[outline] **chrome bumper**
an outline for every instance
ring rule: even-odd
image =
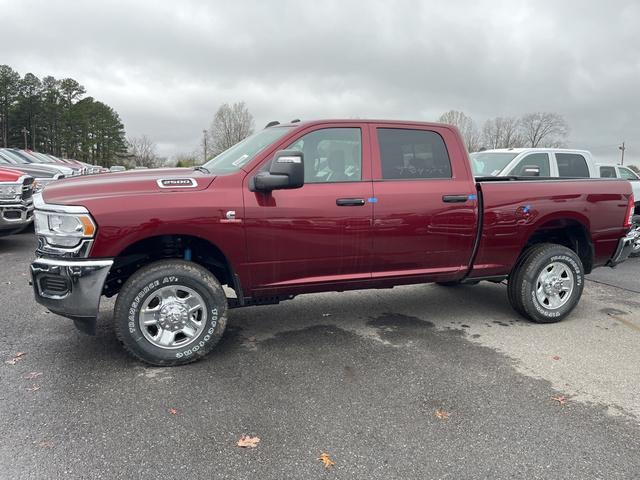
[[[31,275],[36,301],[54,313],[72,319],[78,329],[90,334],[95,334],[95,325],[104,284],[113,262],[111,259],[97,260],[82,260],[38,258],[31,265]]]
[[[20,229],[29,225],[33,221],[34,211],[34,207],[32,201],[24,202],[0,203],[0,230],[5,231],[9,230],[11,231]]]
[[[635,242],[637,242],[640,235],[640,230],[636,229],[633,229],[624,237],[620,239],[616,250],[613,256],[607,265],[613,267],[623,262],[628,258],[634,247]]]

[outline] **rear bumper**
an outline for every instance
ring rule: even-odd
[[[608,261],[608,266],[613,267],[625,261],[633,250],[635,242],[637,241],[640,234],[640,231],[636,229],[633,229],[624,237],[620,239],[618,245],[614,254],[612,258]]]
[[[0,203],[0,233],[10,233],[14,231],[22,229],[32,223],[34,214],[34,208],[33,203],[31,201],[27,202]]]
[[[104,284],[113,262],[109,259],[99,260],[69,260],[42,258],[38,258],[31,265],[31,275],[36,301],[44,306],[53,313],[72,319],[78,329],[90,334],[95,334],[95,325]]]

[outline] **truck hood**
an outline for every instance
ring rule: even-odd
[[[25,176],[25,173],[21,171],[2,167],[0,170],[0,183],[8,182],[13,183],[17,182],[21,177]]]
[[[162,194],[203,190],[207,188],[215,178],[189,168],[169,168],[165,169],[136,170],[124,172],[102,174],[70,178],[61,180],[47,186],[43,191],[43,198],[46,203],[68,205],[83,205],[83,201],[101,198],[132,196],[146,194]]]

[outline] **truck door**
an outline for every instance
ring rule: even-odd
[[[373,278],[402,277],[420,277],[424,280],[455,279],[463,274],[470,262],[477,226],[477,201],[475,185],[465,151],[461,147],[459,136],[451,129],[436,126],[428,127],[409,124],[405,126],[379,124],[370,126],[373,149],[374,226],[373,231]]]
[[[331,126],[311,127],[305,130],[291,143],[282,147],[304,152],[305,182],[303,188],[288,190],[275,190],[270,193],[252,192],[244,188],[248,260],[253,288],[261,294],[276,294],[280,291],[293,292],[296,286],[305,285],[308,292],[308,285],[370,279],[371,273],[371,230],[373,210],[372,202],[371,159],[367,129],[358,124],[341,123]],[[269,168],[267,163],[261,168]]]

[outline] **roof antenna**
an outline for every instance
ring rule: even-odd
[[[299,120],[301,119],[298,118],[291,120],[290,124],[291,123],[298,123],[301,121]]]
[[[271,128],[269,127],[275,126],[280,124],[280,122],[276,121],[271,121],[263,128]]]

